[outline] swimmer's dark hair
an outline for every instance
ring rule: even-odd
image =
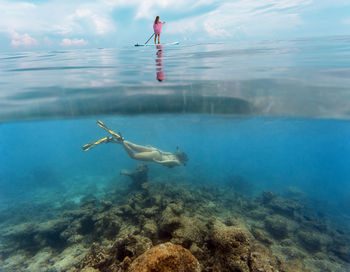
[[[157,24],[159,21],[159,16],[156,16],[156,18],[154,22],[154,24]]]
[[[174,154],[178,159],[179,161],[185,165],[186,165],[187,161],[188,161],[188,157],[186,153],[184,152],[177,151],[177,152],[174,153]]]

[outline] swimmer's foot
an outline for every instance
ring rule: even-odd
[[[97,126],[98,125],[112,135],[113,136],[108,138],[110,139],[114,139],[113,141],[111,140],[111,142],[116,142],[120,143],[120,142],[124,141],[124,136],[123,138],[121,134],[119,133],[121,132],[116,133],[108,128],[103,122],[98,120],[97,122]]]
[[[124,141],[125,139],[119,131],[118,133],[119,137],[118,139],[117,139],[119,143],[120,141],[120,143]]]
[[[123,142],[125,138],[119,133],[121,132],[118,132],[118,137],[112,136],[111,137],[107,137],[107,141],[104,143],[121,143]]]
[[[87,144],[82,147],[83,151],[87,151],[96,146],[97,145],[104,143],[108,143],[110,142],[110,138],[113,138],[111,137],[105,137],[101,139],[92,143]]]
[[[107,140],[103,143],[121,143],[123,141],[121,137],[117,138],[118,137],[110,136],[112,137],[107,137]]]

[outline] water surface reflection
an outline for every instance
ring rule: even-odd
[[[161,45],[157,45],[157,50],[156,54],[157,56],[155,60],[156,64],[156,74],[157,80],[161,82],[165,80],[165,74],[162,67],[163,61],[162,57],[164,52],[163,51],[163,46]]]

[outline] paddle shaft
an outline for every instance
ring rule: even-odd
[[[151,37],[147,40],[145,44],[147,44],[150,39],[154,36],[154,32]]]

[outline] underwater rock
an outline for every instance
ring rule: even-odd
[[[146,183],[148,180],[148,166],[145,164],[138,164],[136,167],[136,171],[131,171],[124,169],[121,170],[120,173],[122,175],[128,176],[131,180],[132,182],[129,186],[129,190],[132,191],[137,191],[143,189],[142,184]]]
[[[127,270],[127,272],[184,272],[182,271],[191,272],[200,272],[200,266],[198,260],[192,255],[190,251],[186,249],[179,245],[175,245],[170,242],[158,245],[150,249],[135,259]]]
[[[279,216],[274,216],[267,218],[265,221],[265,227],[268,232],[275,238],[280,240],[288,237],[288,228],[284,218]]]
[[[320,250],[321,248],[321,244],[320,237],[316,234],[313,232],[299,231],[297,234],[297,236],[302,246],[307,250],[311,252],[316,252]]]
[[[67,241],[60,236],[60,233],[65,230],[68,226],[69,222],[65,219],[56,219],[41,223],[26,223],[15,225],[3,230],[1,235],[4,240],[7,244],[9,249],[14,252],[20,249],[25,251],[31,255],[35,255],[39,250],[45,247],[53,247],[57,249],[61,249],[65,246]]]
[[[256,239],[263,243],[267,245],[271,245],[272,243],[273,242],[269,240],[264,234],[263,230],[255,226],[252,226],[251,228],[251,232]]]
[[[88,268],[84,268],[79,271],[81,272],[98,272],[100,271],[91,267],[86,267]],[[69,270],[68,272],[70,272]]]
[[[267,204],[271,202],[271,200],[277,197],[278,196],[274,193],[269,191],[264,191],[261,196],[261,199],[263,204]]]
[[[109,240],[111,240],[115,238],[119,232],[121,228],[121,223],[120,225],[121,220],[117,216],[113,216],[109,214],[107,215],[100,216],[100,218],[96,218],[96,220],[94,224],[94,235],[99,237],[101,240],[101,238],[105,238]]]
[[[333,238],[332,243],[329,243],[327,250],[333,253],[341,259],[345,261],[346,262],[350,263],[350,237],[347,235],[337,233],[339,232],[334,232],[332,236],[333,236]]]
[[[119,268],[126,269],[130,265],[131,261],[152,247],[152,243],[150,239],[146,237],[139,235],[135,235],[129,234],[118,238],[110,248],[105,249],[96,244],[93,244],[90,249],[90,251],[80,263],[76,267],[83,271],[90,271],[87,269],[97,269],[97,271],[120,271]]]
[[[119,209],[116,210],[116,214],[120,216],[127,217],[133,216],[135,215],[135,211],[134,210],[130,205],[126,204],[127,205],[123,205],[117,208]]]
[[[66,228],[60,233],[60,237],[65,240],[67,244],[73,245],[72,244],[84,242],[87,246],[93,242],[97,241],[101,241],[105,239],[110,240],[114,240],[120,230],[122,219],[117,214],[112,206],[108,202],[100,208],[99,202],[93,201],[88,204],[81,206],[76,212],[74,211],[65,212],[62,217],[65,217],[67,221]],[[106,205],[109,206],[106,211]]]
[[[301,215],[298,219],[297,217],[298,223],[299,221],[303,228],[310,229],[318,230],[318,231],[323,233],[327,232],[328,228],[327,223],[317,218],[305,215]]]
[[[137,191],[129,195],[129,197],[125,204],[117,207],[113,208],[113,212],[119,216],[123,217],[124,220],[132,221],[134,225],[139,223],[143,217],[147,218],[156,217],[159,213],[160,206],[155,205],[155,199],[154,195],[150,194],[149,188],[148,184],[143,183],[141,187],[142,189],[141,191]]]
[[[160,238],[171,238],[173,231],[181,226],[181,222],[182,220],[180,216],[179,215],[179,209],[176,204],[173,204],[173,203],[168,205],[162,213],[162,215],[159,224],[159,234]]]
[[[102,249],[99,245],[93,243],[90,248],[89,252],[80,262],[70,269],[70,271],[100,271],[99,269],[101,268],[103,269],[114,263],[113,262],[112,260],[110,261],[111,258],[106,251]]]
[[[67,237],[67,239],[71,238],[69,236],[79,235],[83,236],[88,235],[94,232],[94,224],[93,215],[91,214],[87,214],[79,218],[78,218],[71,222],[71,223],[62,236]],[[77,241],[72,241],[73,243]]]
[[[124,236],[117,239],[112,248],[110,252],[114,255],[116,256],[119,261],[123,261],[125,257],[130,257],[130,258],[139,256],[140,255],[152,247],[152,242],[149,238],[139,235],[135,235],[127,234],[129,235],[124,235]]]
[[[202,246],[206,238],[208,231],[207,227],[206,226],[203,222],[196,218],[191,218],[186,216],[182,216],[181,219],[181,223],[179,228],[175,229],[173,233],[172,234],[172,238],[170,241],[174,243],[179,244],[188,249],[190,248],[193,243]]]
[[[250,210],[246,215],[256,220],[264,220],[268,215],[268,211],[267,213],[266,209],[262,208],[259,208],[255,210]]]
[[[249,259],[248,263],[249,267],[249,272],[276,272],[280,271],[287,272],[287,270],[280,270],[278,266],[278,260],[273,256],[272,255],[268,248],[262,245],[256,245],[251,247]],[[298,270],[294,270],[294,271],[300,271]]]
[[[85,208],[87,211],[87,209],[96,207],[97,202],[98,202],[95,196],[91,194],[89,194],[85,196],[80,200],[80,207]]]
[[[69,225],[69,221],[63,218],[59,219],[50,220],[46,222],[38,224],[36,230],[36,235],[35,235],[37,240],[40,241],[41,247],[44,247],[49,246],[54,248],[59,249],[63,248],[66,244],[66,242],[60,235],[61,232],[65,230],[68,226]]]
[[[273,199],[272,199],[268,206],[276,213],[284,216],[293,218],[295,215],[295,213],[303,209],[303,204],[302,206],[299,202],[285,199],[280,198],[282,197],[278,197]]]
[[[101,200],[99,201],[101,202],[99,202],[102,207],[103,207],[102,210],[105,211],[110,209],[111,207],[112,209],[113,203],[111,201]]]
[[[207,251],[205,247],[200,247],[194,242],[193,241],[189,249],[192,254],[200,261],[205,262],[206,259],[208,259],[207,255]]]
[[[284,242],[283,244],[284,241],[288,241],[288,238],[281,243],[281,248],[280,246],[281,251],[284,255],[288,256],[289,259],[301,259],[305,257],[305,253],[304,255],[300,250],[298,250],[292,246],[291,241],[287,242],[287,246]]]
[[[350,249],[349,245],[347,246],[335,246],[333,245],[329,247],[328,250],[332,252],[338,257],[344,261],[348,263],[350,263]]]
[[[142,212],[143,215],[148,218],[155,217],[159,212],[159,207],[157,206],[151,206],[153,207],[148,207],[143,209]]]
[[[264,206],[273,210],[273,212],[287,217],[293,218],[297,212],[301,211],[304,207],[298,200],[292,200],[283,198],[272,192],[263,192],[259,198],[258,199]]]
[[[150,219],[146,219],[142,227],[142,234],[145,236],[150,238],[151,239],[155,239],[157,235],[158,231],[158,229],[157,225],[155,221]]]
[[[49,263],[43,266],[40,270],[33,270],[28,267],[28,271],[63,271],[68,272],[71,267],[75,264],[77,263],[87,254],[88,250],[80,245],[81,244],[76,244],[63,250],[59,255],[54,254],[49,256],[48,260],[46,261]],[[48,268],[48,264],[52,265],[51,269]]]
[[[248,238],[241,228],[234,227],[230,226],[226,226],[222,223],[216,220],[216,221],[208,223],[211,232],[210,235],[210,242],[213,246],[214,250],[213,254],[216,262],[215,267],[220,271],[234,271],[249,272],[250,270],[248,265],[250,249],[250,244]]]

